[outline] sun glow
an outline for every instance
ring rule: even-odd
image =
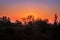
[[[30,11],[26,13],[25,16],[26,17],[30,15],[34,16],[34,18],[37,18],[37,14],[34,12]]]

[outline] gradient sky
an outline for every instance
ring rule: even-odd
[[[32,15],[36,17],[41,17],[43,19],[48,18],[50,20],[48,21],[53,21],[54,17],[54,14],[57,13],[57,14],[60,18],[60,0],[0,0],[0,16],[7,16],[11,17],[12,20],[16,20],[17,19],[18,20],[23,17],[25,17],[29,15]]]

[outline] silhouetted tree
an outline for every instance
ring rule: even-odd
[[[54,24],[57,24],[57,19],[58,17],[56,13],[55,16]]]
[[[26,18],[30,21],[34,21],[34,16],[30,15]]]
[[[3,39],[3,40],[7,40],[8,39],[8,40],[60,40],[60,22],[57,22],[58,17],[57,14],[55,14],[54,24],[51,23],[48,23],[49,21],[48,19],[44,19],[43,21],[42,19],[37,19],[37,20],[34,20],[34,16],[30,15],[27,17],[27,19],[24,18],[23,20],[24,24],[23,25],[21,21],[17,20],[14,23],[11,22],[11,19],[9,17],[3,16],[3,17],[0,17],[0,39],[2,40]],[[26,21],[28,21],[27,23]],[[27,19],[29,19],[27,20]],[[29,21],[28,21],[29,20]]]

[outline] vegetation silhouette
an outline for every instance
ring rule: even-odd
[[[55,15],[55,19],[53,24],[49,23],[47,22],[49,22],[48,19],[42,20],[43,19],[38,19],[34,21],[34,16],[30,15],[26,18],[30,21],[26,22],[24,21],[25,24],[24,25],[21,21],[17,20],[16,19],[15,23],[12,23],[10,18],[5,16],[1,17],[0,18],[0,40],[60,40],[60,22],[57,22],[58,17],[56,13]],[[23,20],[25,20],[24,18]]]

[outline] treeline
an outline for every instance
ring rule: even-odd
[[[1,17],[0,18],[0,40],[60,40],[60,22],[57,22],[57,16],[55,14],[55,20],[53,24],[49,23],[48,24],[48,19],[43,20],[41,19],[34,21],[34,17],[32,20],[31,22],[31,20],[32,16],[28,16],[29,22],[26,23],[25,21],[23,25],[22,22],[17,20],[16,21],[15,23],[12,23],[10,18],[5,16]]]

